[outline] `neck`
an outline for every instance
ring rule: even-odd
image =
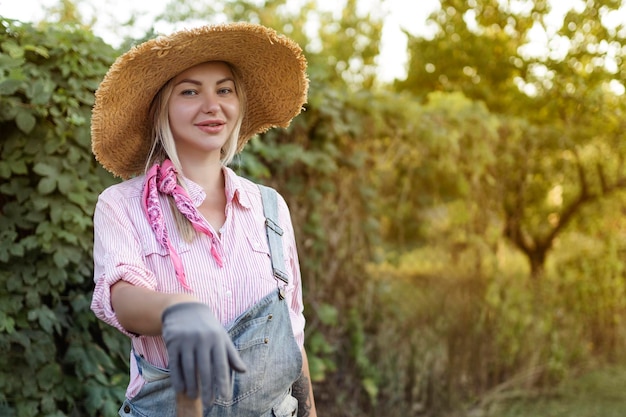
[[[202,187],[208,195],[214,192],[221,192],[223,195],[224,187],[224,176],[222,170],[222,166],[219,160],[202,161],[198,160],[191,160],[187,159],[181,161],[184,176]]]
[[[190,180],[202,187],[206,193],[206,197],[198,208],[199,211],[213,229],[219,236],[219,231],[226,219],[225,212],[226,203],[225,186],[225,178],[220,161],[215,159],[211,161],[202,161],[185,159],[180,161],[183,168],[183,175]]]

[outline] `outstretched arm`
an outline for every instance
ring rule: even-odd
[[[245,372],[246,368],[235,346],[224,328],[216,318],[208,305],[197,301],[191,296],[184,294],[163,294],[119,281],[111,288],[111,301],[119,321],[128,330],[139,334],[162,335],[167,349],[168,361],[172,385],[177,394],[182,393],[194,399],[201,395],[204,407],[208,409],[213,405],[216,392],[228,399],[232,394],[232,371]],[[194,411],[200,407],[191,407]]]
[[[111,304],[121,325],[128,331],[136,334],[154,336],[160,335],[162,330],[162,315],[165,309],[175,304],[183,302],[192,302],[197,301],[196,297],[192,295],[183,293],[177,294],[172,294],[160,293],[146,288],[138,287],[124,281],[119,281],[111,287]]]
[[[304,347],[301,352],[303,360],[302,371],[300,378],[292,385],[292,394],[298,401],[298,417],[317,417],[317,416],[310,375],[307,355]]]

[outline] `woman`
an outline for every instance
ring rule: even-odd
[[[127,180],[108,188],[99,197],[94,216],[95,288],[91,307],[97,317],[131,337],[130,382],[119,416],[172,416],[176,414],[175,395],[182,393],[193,399],[201,395],[205,416],[316,416],[304,343],[304,321],[300,272],[293,230],[286,202],[274,192],[236,175],[227,165],[252,136],[275,126],[286,127],[301,110],[307,94],[306,62],[298,45],[266,27],[243,23],[189,29],[145,42],[120,57],[110,68],[97,91],[92,118],[92,147],[97,160],[110,172]]]

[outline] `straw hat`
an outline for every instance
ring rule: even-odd
[[[306,99],[308,87],[306,72],[306,61],[301,49],[296,43],[268,28],[258,25],[246,23],[233,23],[185,30],[140,44],[118,58],[109,69],[96,92],[91,124],[92,149],[95,156],[105,169],[122,178],[128,178],[144,172],[146,159],[152,143],[149,110],[153,98],[166,82],[186,69],[204,62],[217,60],[227,62],[234,66],[240,76],[247,99],[237,150],[240,151],[251,137],[272,127],[287,127],[293,117],[299,114]]]

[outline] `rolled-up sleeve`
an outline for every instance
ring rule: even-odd
[[[146,266],[143,254],[141,241],[137,232],[137,228],[133,221],[133,213],[129,212],[129,205],[125,203],[128,197],[118,192],[113,188],[105,190],[99,197],[94,214],[94,277],[95,285],[91,305],[92,310],[98,318],[129,336],[136,336],[126,330],[119,322],[111,304],[111,286],[121,280],[128,282],[134,285],[152,289],[156,289],[156,280],[154,275]]]

